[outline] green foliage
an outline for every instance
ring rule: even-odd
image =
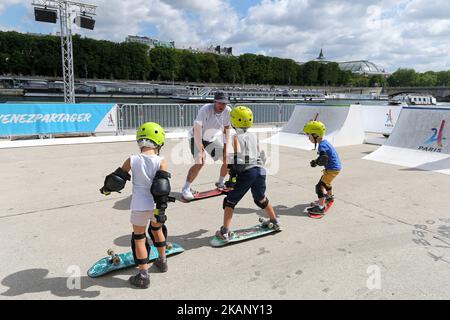
[[[152,79],[163,80],[175,80],[179,79],[180,65],[180,56],[176,50],[170,48],[156,47],[150,51],[150,58],[152,62],[153,66],[152,75]]]
[[[399,69],[391,75],[388,79],[388,82],[389,86],[396,87],[410,87],[414,85],[416,81],[417,74],[416,74],[415,70],[411,69]]]
[[[209,82],[253,84],[343,86],[365,86],[378,87],[387,85],[408,87],[417,86],[431,87],[436,86],[450,86],[450,71],[418,73],[412,69],[399,69],[388,78],[381,76],[356,75],[348,71],[342,71],[337,63],[323,63],[312,61],[301,65],[292,60],[253,54],[244,54],[238,57],[217,55],[212,53],[195,53],[185,50],[158,47],[150,50],[146,45],[135,43],[121,43],[85,38],[75,35],[73,38],[74,66],[75,77],[79,79],[161,80],[168,81]],[[51,77],[60,77],[62,68],[60,38],[56,36],[32,35],[13,32],[0,32],[0,74],[27,75],[35,75]]]

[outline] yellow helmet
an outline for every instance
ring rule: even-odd
[[[160,146],[164,145],[165,139],[165,132],[163,128],[157,123],[152,122],[148,122],[143,124],[142,124],[137,131],[136,136],[136,140],[138,141],[143,139],[147,139],[153,142],[157,145]]]
[[[231,122],[234,128],[240,128],[244,129],[249,128],[253,125],[254,118],[253,117],[253,113],[251,109],[245,106],[235,106],[237,107],[233,108],[230,114],[231,120]]]
[[[305,124],[303,131],[307,134],[314,134],[320,137],[322,137],[325,135],[326,129],[325,125],[322,122],[318,121],[311,121]]]

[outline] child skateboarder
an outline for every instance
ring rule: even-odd
[[[126,181],[132,179],[133,184],[131,206],[131,216],[130,221],[133,228],[131,243],[134,259],[139,268],[139,273],[129,279],[131,284],[140,288],[148,288],[150,281],[148,270],[149,257],[151,248],[146,235],[146,229],[150,219],[148,232],[159,253],[159,257],[154,263],[161,272],[167,272],[168,268],[165,252],[167,234],[165,210],[168,202],[175,201],[169,196],[170,192],[169,172],[167,162],[159,153],[165,141],[165,133],[163,128],[157,123],[148,122],[143,124],[137,131],[136,136],[137,143],[140,149],[140,153],[127,159],[122,166],[105,178],[104,185],[99,191],[106,196],[112,192],[119,192],[125,187]],[[129,173],[131,169],[131,177]]]
[[[318,144],[318,158],[310,162],[311,167],[324,166],[323,174],[315,189],[318,199],[318,200],[313,207],[307,209],[309,213],[315,215],[323,215],[326,209],[326,205],[334,200],[333,196],[331,183],[340,172],[342,168],[339,157],[334,147],[324,137],[326,130],[325,125],[319,121],[310,121],[305,125],[303,130],[308,136],[310,141],[315,144],[316,148]]]
[[[242,106],[237,106],[230,112],[231,122],[237,133],[232,138],[232,144],[234,150],[232,160],[229,161],[230,178],[236,177],[235,183],[232,190],[229,191],[223,203],[224,215],[223,225],[216,233],[217,237],[227,243],[231,239],[232,235],[230,228],[232,218],[235,207],[248,191],[251,190],[254,201],[257,206],[265,210],[270,219],[273,224],[275,229],[280,230],[280,226],[273,208],[265,194],[266,190],[266,172],[263,165],[256,136],[247,130],[253,125],[253,113],[248,107]]]

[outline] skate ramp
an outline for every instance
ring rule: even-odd
[[[367,132],[385,134],[391,134],[401,112],[402,106],[376,105],[363,105],[361,106],[363,121],[364,131]]]
[[[321,121],[325,124],[327,129],[325,138],[336,147],[343,146],[362,144],[364,140],[364,133],[361,106],[357,105],[345,106],[311,105],[298,105],[295,109],[288,122],[283,128],[281,132],[261,142],[306,150],[310,150],[314,148],[314,144],[311,143],[306,135],[302,133],[304,126],[308,121],[315,120]]]
[[[438,107],[440,108],[416,107],[403,107],[394,130],[385,144],[370,154],[364,157],[363,159],[398,165],[418,170],[432,171],[446,174],[450,174],[450,108]]]
[[[392,132],[394,127],[398,120],[398,118],[402,108],[402,106],[378,105],[361,105],[362,113],[364,130],[366,135],[364,142],[368,144],[383,145],[387,142],[387,138],[382,135],[390,135]]]

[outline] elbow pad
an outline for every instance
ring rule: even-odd
[[[169,196],[171,189],[169,178],[171,177],[170,173],[165,171],[159,170],[154,177],[152,185],[150,190],[156,204],[157,211],[157,221],[163,223],[164,223],[166,219],[165,215],[165,211],[168,202],[174,202],[175,200],[174,198]]]
[[[319,155],[319,156],[316,161],[317,165],[322,166],[326,166],[328,163],[329,162],[329,158],[327,154],[323,151],[321,151]]]
[[[128,182],[131,178],[130,174],[119,167],[114,172],[105,177],[104,185],[102,189],[107,192],[118,192],[122,190],[125,186],[127,180]]]

